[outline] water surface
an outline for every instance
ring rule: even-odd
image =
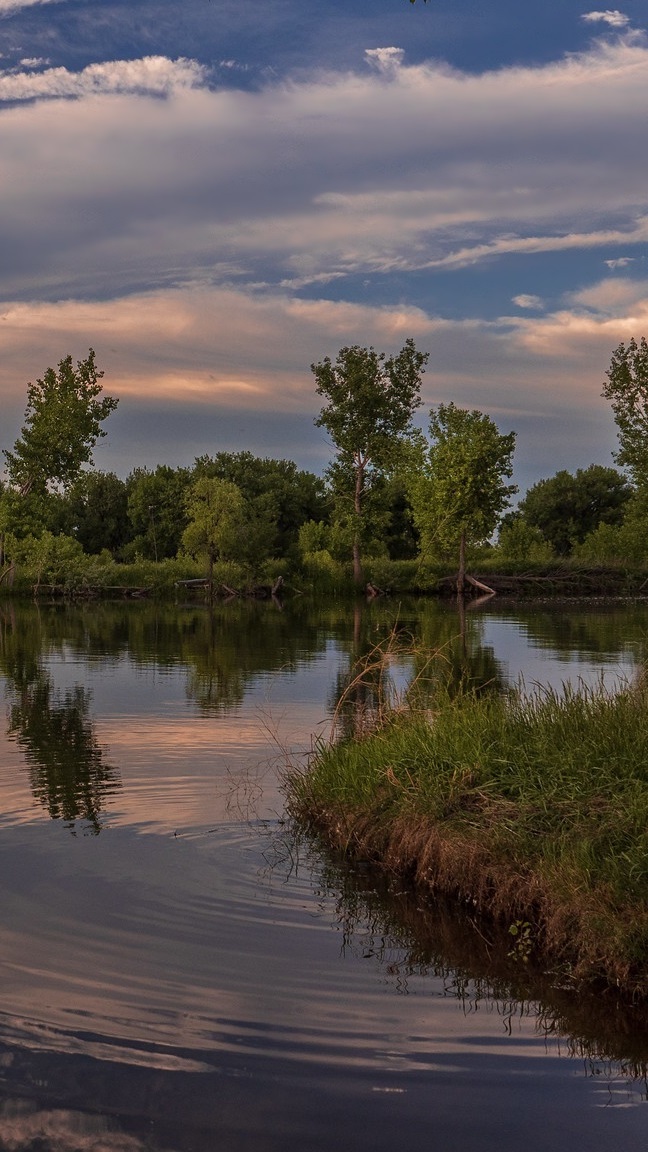
[[[505,685],[523,675],[527,684],[630,679],[643,656],[648,612],[644,606],[521,609],[497,607],[468,615],[462,642],[454,609],[434,604],[381,604],[313,609],[296,600],[290,604],[228,604],[208,611],[201,605],[1,606],[0,651],[5,723],[0,731],[0,863],[2,879],[0,951],[0,1149],[122,1150],[327,1149],[342,1141],[360,1148],[457,1149],[571,1149],[576,1141],[607,1152],[644,1147],[647,1119],[643,1063],[648,1057],[644,1019],[580,1005],[555,988],[533,989],[524,971],[496,974],[476,927],[452,909],[428,908],[363,870],[339,866],[296,838],[283,820],[282,770],[308,753],[313,736],[324,731],[357,659],[395,629],[446,649],[460,673]]]

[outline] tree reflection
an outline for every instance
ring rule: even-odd
[[[395,993],[406,995],[415,990],[419,978],[438,979],[443,995],[460,1000],[466,1013],[480,1009],[499,1013],[508,1032],[514,1020],[525,1017],[534,1020],[538,1034],[563,1040],[567,1054],[584,1059],[586,1074],[640,1081],[648,1099],[648,1006],[629,1003],[611,994],[604,996],[571,987],[567,973],[543,970],[515,955],[507,925],[476,917],[473,910],[450,899],[434,898],[364,862],[351,863],[312,837],[294,829],[292,841],[284,829],[282,841],[277,838],[275,869],[306,867],[312,872],[325,914],[333,917],[343,957],[375,963]]]
[[[49,675],[40,662],[42,654],[42,637],[39,616],[28,617],[29,627],[16,627],[16,617],[11,612],[0,619],[0,666],[14,697],[9,710],[8,737],[16,742],[26,757],[32,794],[53,819],[60,819],[75,834],[78,823],[92,834],[98,834],[102,826],[102,813],[108,796],[121,786],[118,769],[104,761],[104,752],[95,735],[90,710],[90,693],[80,684],[60,693],[56,690]]]
[[[78,820],[94,835],[101,831],[101,813],[108,796],[120,786],[118,770],[104,761],[104,753],[95,736],[89,709],[89,693],[81,686],[76,686],[62,694],[56,692],[46,674],[42,672],[34,682],[23,690],[18,701],[11,706],[8,733],[24,752],[28,761],[30,784],[34,796],[54,819],[62,819],[68,828],[75,833]]]
[[[400,618],[398,609],[392,609],[391,618],[383,612],[376,620],[373,605],[355,604],[352,642],[347,641],[348,665],[339,671],[329,700],[329,707],[335,718],[334,733],[340,740],[361,736],[386,718],[395,706],[407,705],[417,710],[431,708],[439,693],[452,697],[468,693],[502,692],[509,686],[503,665],[497,660],[492,646],[482,643],[483,627],[476,613],[465,614],[463,602],[459,602],[458,611],[428,607],[416,620]]]

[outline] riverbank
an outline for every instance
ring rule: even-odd
[[[521,961],[532,960],[570,985],[614,988],[636,999],[648,999],[648,684],[645,677],[612,697],[601,690],[538,692],[534,695],[437,695],[430,709],[392,713],[373,731],[333,744],[319,744],[305,772],[292,771],[286,780],[290,816],[349,857],[374,861],[429,893],[443,893],[504,926]]]

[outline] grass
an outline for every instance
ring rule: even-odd
[[[351,856],[378,861],[386,870],[409,878],[432,892],[449,894],[506,926],[525,925],[525,950],[578,982],[604,982],[640,998],[648,997],[648,679],[644,676],[614,695],[600,687],[499,694],[451,693],[438,682],[426,706],[377,710],[371,726],[335,742],[318,744],[306,771],[288,774],[288,809],[296,819]]]

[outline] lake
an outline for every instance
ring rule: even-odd
[[[326,737],[339,696],[360,658],[396,630],[449,653],[476,682],[502,684],[618,683],[632,678],[646,653],[648,604],[490,604],[467,614],[462,643],[455,607],[430,601],[311,606],[302,597],[284,603],[184,604],[0,605],[0,666],[4,721],[0,728],[0,1150],[39,1152],[257,1152],[330,1149],[340,1143],[360,1149],[562,1151],[581,1145],[595,1152],[632,1152],[646,1147],[648,1030],[645,1014],[573,996],[552,983],[532,984],[521,963],[504,974],[492,968],[487,943],[466,911],[430,905],[363,869],[324,857],[285,822],[281,780],[288,764],[302,764],[314,740]],[[392,668],[397,690],[408,680],[407,659]]]

